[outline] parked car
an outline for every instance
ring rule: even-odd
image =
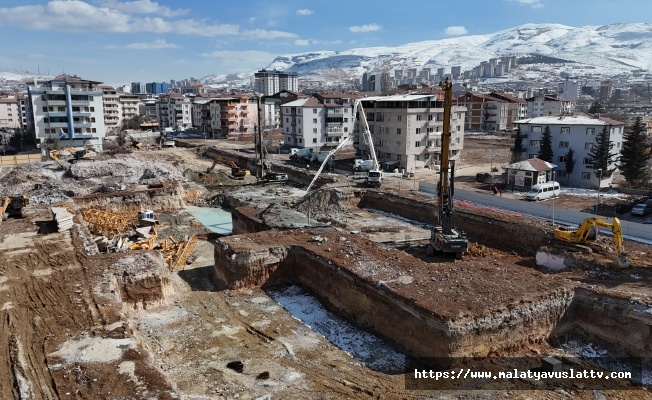
[[[641,203],[636,205],[632,208],[631,213],[633,215],[642,216],[646,216],[650,214],[652,214],[652,205],[650,205],[643,203]]]

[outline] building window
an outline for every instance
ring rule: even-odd
[[[595,134],[595,128],[587,128],[586,133],[587,135],[591,134],[591,135]]]
[[[565,170],[559,170],[561,171],[556,171],[557,173],[557,177],[562,178],[567,177],[567,174]]]
[[[401,133],[401,128],[397,128],[397,132],[396,132],[399,136]]]
[[[398,115],[397,117],[397,121],[401,122],[402,120],[402,115]]]
[[[455,140],[455,143],[458,144],[460,143],[460,139],[458,136]]]
[[[561,127],[560,130],[561,134],[570,134],[570,127]]]
[[[419,160],[419,155],[414,155],[414,160],[417,161]]]
[[[317,114],[317,109],[315,108],[313,108],[313,114]]]
[[[540,140],[530,140],[530,147],[540,147]]]
[[[583,165],[591,165],[591,159],[587,157],[583,158]]]
[[[402,158],[401,154],[397,154],[396,159],[397,161],[401,161],[401,156]]]
[[[420,141],[416,141],[415,143],[415,147],[418,147],[416,148],[420,147]]]
[[[434,132],[434,128],[427,128],[427,134],[435,133]]]
[[[315,138],[313,138],[312,142],[315,143],[317,143],[317,139]]]
[[[317,128],[313,128],[313,133],[317,133]]]
[[[434,117],[434,115],[432,114],[428,114],[427,119],[429,121],[433,121]]]
[[[542,127],[540,126],[532,126],[531,131],[533,133],[541,133],[542,131]]]
[[[566,161],[566,156],[559,156],[558,158],[558,162],[561,163],[565,163]]]
[[[582,175],[582,179],[586,180],[590,180],[591,178],[591,173],[589,172],[583,172]]]
[[[559,148],[568,148],[569,146],[569,142],[565,141],[560,141],[559,146]]]
[[[317,118],[313,119],[313,123],[316,124],[317,123],[317,119],[315,119]]]
[[[417,121],[421,121],[422,120],[422,116],[420,115],[416,115],[416,119]]]
[[[416,134],[421,134],[421,128],[416,128]]]
[[[529,154],[529,157],[530,159],[537,158],[538,154]]]
[[[592,149],[593,145],[593,143],[587,142],[585,142],[585,145],[584,149],[587,150],[588,150]]]

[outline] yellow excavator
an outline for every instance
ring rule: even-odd
[[[231,174],[233,179],[243,179],[251,174],[249,170],[238,167],[236,163],[232,161],[223,160],[218,157],[215,157],[212,165],[205,171],[208,173],[212,171],[219,162],[222,162],[230,167],[231,167]]]
[[[67,161],[72,164],[85,160],[89,160],[93,161],[97,155],[97,153],[93,151],[87,150],[78,150],[74,148],[70,147],[65,148],[60,150],[50,150],[49,155],[50,159],[54,160],[57,164],[63,168],[65,168],[60,159],[59,158],[63,152],[67,152],[71,154],[73,158]]]
[[[16,195],[7,197],[0,202],[0,220],[4,221],[10,216],[16,216],[22,218],[24,217],[23,212],[23,208],[29,204],[29,198],[25,196]]]
[[[626,254],[624,248],[621,226],[619,219],[614,217],[612,222],[609,222],[609,218],[599,217],[592,217],[584,220],[577,229],[564,226],[554,229],[554,238],[567,243],[582,246],[588,246],[597,239],[598,231],[597,227],[601,227],[610,228],[613,234],[615,244],[618,255],[616,261],[618,267],[625,268],[629,266],[629,262]]]

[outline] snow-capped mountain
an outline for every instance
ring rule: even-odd
[[[625,23],[600,26],[573,27],[557,24],[529,24],[485,35],[476,35],[411,43],[394,47],[382,47],[360,48],[341,51],[321,51],[279,56],[265,68],[299,73],[300,78],[328,80],[360,78],[364,72],[379,72],[417,68],[446,68],[450,73],[450,67],[459,65],[464,70],[468,70],[492,58],[513,55],[540,54],[574,63],[573,69],[588,68],[598,75],[613,76],[633,70],[652,70],[652,23]],[[224,75],[211,75],[200,80],[208,84],[239,80],[243,82],[252,78],[255,70],[228,77]]]

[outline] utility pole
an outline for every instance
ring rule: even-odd
[[[258,147],[259,154],[260,166],[260,170],[257,171],[257,176],[260,181],[263,177],[264,163],[263,140],[262,136],[261,117],[261,108],[260,95],[256,93],[257,107],[257,132],[259,148]]]

